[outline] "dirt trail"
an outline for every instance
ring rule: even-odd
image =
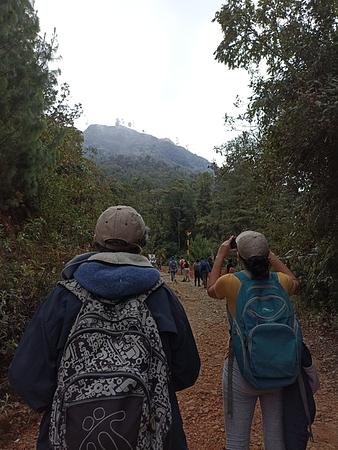
[[[221,385],[221,378],[223,363],[227,347],[227,335],[225,302],[209,298],[203,288],[194,287],[192,282],[182,282],[180,275],[176,284],[170,284],[167,273],[162,273],[163,277],[179,296],[189,317],[195,335],[201,358],[202,366],[199,379],[195,386],[179,394],[179,400],[190,450],[224,450],[224,434]],[[337,336],[308,317],[303,317],[302,324],[306,340],[317,363],[321,378],[321,389],[316,396],[317,406],[317,416],[313,429],[315,441],[308,446],[308,450],[338,450],[338,398],[337,393],[338,377]],[[0,418],[0,450],[34,450],[39,416],[30,412],[25,406],[18,403],[12,406],[7,417]],[[251,437],[251,450],[263,450],[259,408],[257,407]]]

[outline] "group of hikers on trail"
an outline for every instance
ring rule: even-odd
[[[206,259],[196,259],[193,265],[194,285],[200,287],[202,282],[205,289],[207,288],[207,282],[208,276],[211,271],[211,267],[212,263],[210,259],[204,258]],[[180,274],[183,275],[182,282],[190,281],[190,270],[191,266],[188,260],[181,258],[177,261],[173,255],[168,262],[168,270],[170,274],[170,278],[172,282],[177,282],[176,277],[179,267],[180,269]]]
[[[148,240],[148,230],[140,214],[132,207],[119,205],[108,208],[98,218],[93,239],[94,251],[76,256],[66,264],[62,271],[62,279],[39,307],[25,331],[9,369],[9,379],[12,386],[34,410],[43,413],[37,443],[37,450],[188,450],[176,393],[193,385],[199,377],[200,358],[193,334],[185,311],[176,295],[162,279],[160,273],[141,252]],[[201,276],[201,261],[196,261],[199,276],[194,282],[206,284],[208,296],[217,299],[226,299],[230,333],[229,353],[225,360],[223,375],[224,412],[227,450],[248,450],[252,420],[258,398],[262,411],[265,450],[302,450],[306,448],[315,414],[314,392],[318,389],[318,380],[310,353],[303,341],[300,325],[295,316],[290,296],[298,290],[298,282],[295,276],[270,249],[264,235],[254,231],[244,231],[236,237],[232,236],[221,244],[206,277]],[[242,271],[222,273],[224,260],[236,255],[243,267]],[[175,259],[171,258],[168,268],[173,282],[178,268]],[[226,355],[226,348],[218,350]]]

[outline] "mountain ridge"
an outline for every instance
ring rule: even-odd
[[[210,162],[204,158],[193,153],[181,146],[174,144],[169,138],[158,138],[152,135],[146,133],[142,133],[130,128],[120,125],[116,126],[112,126],[96,124],[90,124],[83,133],[84,139],[84,148],[89,149],[94,147],[96,151],[93,157],[99,164],[103,164],[119,156],[132,159],[141,158],[150,158],[177,169],[181,169],[190,172],[203,172],[209,170]]]

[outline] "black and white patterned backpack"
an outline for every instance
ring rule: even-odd
[[[169,370],[156,324],[144,301],[150,293],[115,303],[101,298],[96,298],[83,288],[74,280],[59,283],[82,300],[82,307],[73,326],[65,346],[58,373],[58,383],[53,401],[49,435],[51,449],[58,450],[158,450],[163,449],[163,442],[171,425],[171,410],[168,389]],[[152,293],[162,282],[151,289]]]

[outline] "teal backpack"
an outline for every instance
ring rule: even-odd
[[[235,356],[242,376],[255,388],[259,390],[268,390],[281,388],[295,382],[300,374],[300,370],[302,342],[302,332],[294,313],[292,302],[283,288],[280,284],[276,273],[271,272],[268,280],[253,280],[244,272],[238,272],[234,275],[240,280],[241,286],[236,301],[236,316],[232,319],[229,314],[230,326],[230,360]]]

